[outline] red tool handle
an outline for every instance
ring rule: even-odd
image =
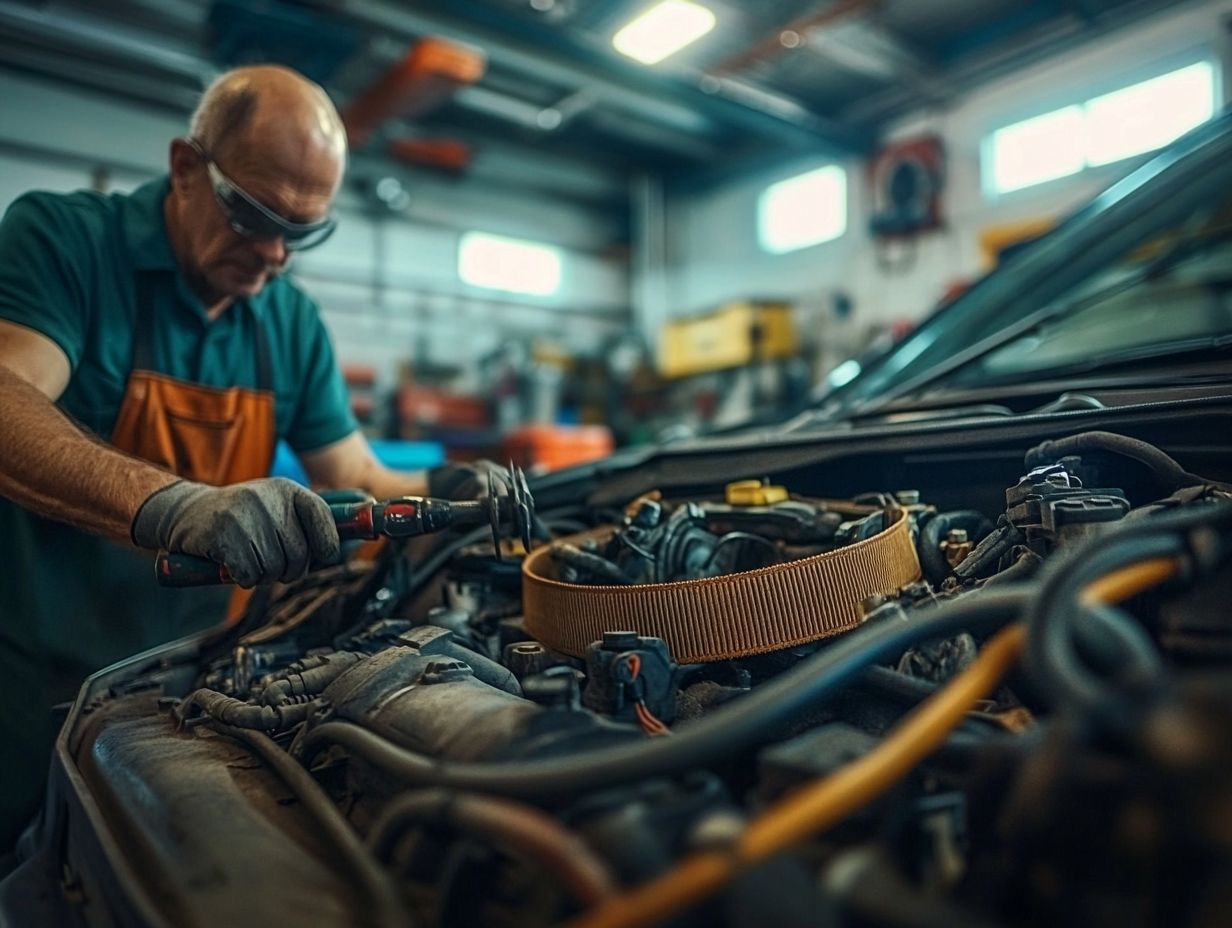
[[[441,530],[455,524],[470,524],[487,519],[488,504],[479,502],[454,502],[431,498],[403,497],[381,502],[369,501],[331,504],[330,508],[341,540],[409,537]],[[156,579],[161,586],[174,588],[232,583],[233,579],[225,567],[207,558],[185,554],[161,552],[156,558],[155,567]]]
[[[156,577],[160,586],[172,588],[201,586],[231,583],[233,579],[225,566],[206,558],[186,554],[161,552],[157,557],[155,564]]]

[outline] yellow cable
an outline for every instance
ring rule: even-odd
[[[660,922],[710,894],[739,871],[838,822],[893,785],[943,742],[974,704],[993,691],[1021,653],[1025,639],[1025,629],[1020,624],[1003,630],[985,646],[974,663],[905,719],[878,747],[830,776],[793,793],[751,823],[729,849],[692,854],[662,876],[622,896],[616,897],[586,912],[570,923],[570,928],[643,928]]]
[[[740,871],[839,822],[893,786],[940,745],[975,703],[987,697],[1018,659],[1026,641],[1024,625],[1009,626],[987,643],[973,664],[907,717],[872,751],[825,778],[795,791],[749,824],[732,846],[722,850],[693,853],[664,875],[624,895],[611,898],[570,922],[568,928],[649,928],[705,898]],[[1083,603],[1117,603],[1175,576],[1180,566],[1176,558],[1160,557],[1129,565],[1089,583],[1080,594]]]
[[[1119,569],[1093,581],[1083,588],[1079,599],[1084,605],[1119,602],[1172,578],[1180,569],[1178,558],[1165,556],[1148,559]]]

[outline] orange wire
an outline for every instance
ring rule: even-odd
[[[830,776],[799,789],[753,821],[728,849],[691,854],[667,873],[623,895],[609,899],[570,922],[570,928],[642,928],[659,923],[711,894],[739,871],[838,822],[892,786],[938,747],[974,704],[994,690],[1008,669],[1015,664],[1025,642],[1025,629],[1020,624],[1003,630],[984,647],[974,663],[905,719],[878,747]]]
[[[671,735],[670,729],[650,711],[643,701],[638,700],[635,704],[635,712],[641,725],[650,735]]]
[[[626,661],[630,671],[630,680],[636,680],[640,672],[640,668],[641,662],[640,655],[633,653],[627,656]]]
[[[1119,602],[1160,584],[1176,575],[1180,569],[1180,561],[1174,557],[1163,556],[1145,560],[1115,571],[1093,581],[1083,588],[1079,599],[1084,605]]]
[[[638,698],[635,702],[634,711],[641,727],[650,735],[671,735],[670,729],[650,711],[642,699]],[[641,660],[639,654],[631,653],[625,659],[630,675],[630,685],[637,680],[640,673]]]
[[[799,789],[752,821],[728,849],[691,854],[662,876],[588,910],[569,923],[568,928],[649,928],[707,897],[742,870],[837,823],[891,787],[942,743],[975,703],[993,692],[1009,669],[1018,661],[1027,635],[1022,624],[1007,627],[985,645],[976,661],[910,714],[876,748],[827,777]],[[1122,601],[1177,575],[1181,561],[1165,557],[1151,559],[1117,570],[1088,584],[1079,596],[1084,603]]]

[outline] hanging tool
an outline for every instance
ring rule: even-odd
[[[495,555],[500,559],[501,527],[508,527],[521,541],[526,550],[530,551],[534,505],[523,470],[510,465],[508,478],[489,473],[488,496],[477,500],[457,501],[431,497],[402,497],[386,500],[331,504],[330,508],[341,540],[387,538],[402,539],[434,533],[457,527],[490,524]],[[208,558],[180,553],[160,552],[154,564],[157,582],[163,587],[182,587],[234,583],[226,567]],[[509,491],[498,495],[498,479]]]

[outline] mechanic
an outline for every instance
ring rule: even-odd
[[[190,135],[170,143],[169,174],[126,195],[28,193],[13,203],[0,223],[0,547],[6,576],[0,584],[0,753],[5,787],[0,805],[0,854],[10,847],[41,801],[57,723],[50,707],[73,698],[86,675],[117,660],[221,621],[229,589],[167,590],[156,586],[152,568],[153,548],[204,555],[225,565],[242,586],[293,578],[339,559],[339,540],[327,506],[317,495],[286,479],[268,479],[277,439],[287,439],[315,485],[362,488],[378,498],[421,493],[454,497],[481,493],[476,467],[452,464],[425,473],[397,473],[380,466],[358,429],[316,304],[282,276],[293,253],[323,242],[335,227],[329,209],[343,177],[347,142],[341,119],[321,88],[283,67],[249,67],[225,73],[207,89],[191,122]]]

